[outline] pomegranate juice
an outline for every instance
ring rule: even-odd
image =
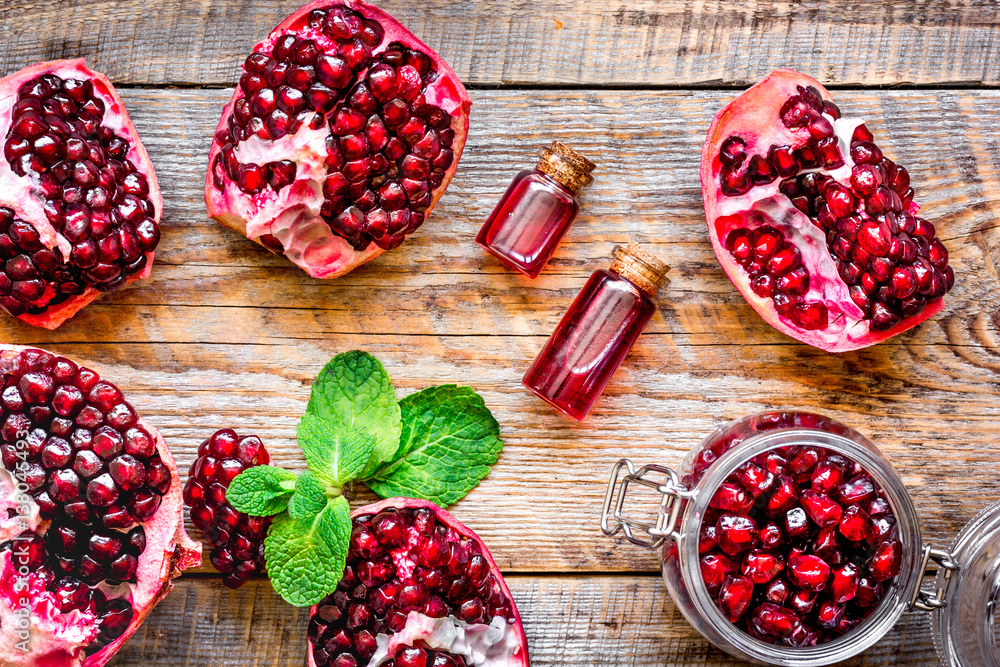
[[[538,277],[578,213],[577,192],[591,181],[590,172],[594,167],[593,163],[559,142],[554,142],[550,148],[541,149],[539,162],[535,169],[522,171],[514,179],[477,236],[476,242],[507,265],[532,278]]]
[[[542,349],[522,380],[524,386],[565,414],[578,420],[585,418],[647,324],[655,311],[655,304],[651,298],[664,280],[667,266],[631,242],[627,248],[615,247],[615,260],[609,270],[597,270],[590,278]]]

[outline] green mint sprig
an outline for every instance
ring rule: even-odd
[[[253,467],[234,478],[226,499],[239,511],[255,516],[275,516],[265,541],[265,563],[274,588],[286,601],[297,606],[312,606],[334,591],[343,575],[351,532],[350,508],[345,493],[360,482],[382,497],[404,496],[422,498],[445,507],[461,499],[487,475],[503,447],[498,424],[481,398],[472,388],[447,385],[428,388],[397,401],[391,379],[381,363],[369,353],[354,351],[335,356],[324,368],[313,385],[307,409],[298,426],[297,437],[309,469],[298,475],[274,466]]]

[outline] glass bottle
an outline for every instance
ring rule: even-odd
[[[665,281],[669,267],[637,244],[630,242],[626,247],[615,246],[611,267],[594,272],[566,313],[523,378],[523,385],[566,415],[582,421],[587,415],[657,309],[652,298]]]
[[[576,194],[593,180],[590,174],[595,167],[594,163],[558,141],[553,141],[551,146],[540,150],[538,163],[535,168],[518,173],[476,237],[477,243],[510,267],[532,278],[537,277],[551,257],[579,210]]]

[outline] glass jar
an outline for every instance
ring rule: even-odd
[[[577,196],[580,190],[592,181],[591,173],[596,165],[581,154],[554,140],[550,146],[540,150],[537,166],[517,174],[476,237],[477,243],[508,266],[531,278],[536,278],[547,263],[578,214],[579,206]]]
[[[1000,656],[994,622],[995,606],[1000,597],[1000,502],[969,523],[949,550],[936,549],[923,541],[916,511],[903,482],[886,457],[862,434],[832,419],[806,412],[768,412],[754,415],[719,428],[688,453],[678,470],[651,464],[637,469],[627,458],[618,462],[611,473],[600,526],[607,536],[622,532],[631,543],[658,550],[664,580],[673,600],[688,622],[717,647],[736,657],[767,664],[800,667],[819,667],[852,657],[879,641],[908,609],[932,611],[935,641],[943,661],[952,667],[1000,667]],[[730,622],[710,595],[701,573],[699,547],[703,521],[716,490],[741,465],[770,450],[802,446],[824,448],[859,464],[880,487],[896,519],[897,536],[903,546],[899,574],[887,582],[884,597],[865,620],[841,636],[816,645],[798,648],[760,641]],[[626,493],[633,484],[653,490],[659,508],[655,520],[639,521],[626,515]],[[936,589],[927,592],[920,587],[923,575],[937,569]]]

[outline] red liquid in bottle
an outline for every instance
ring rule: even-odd
[[[532,278],[538,276],[577,215],[578,205],[573,193],[543,173],[536,170],[524,170],[517,175],[477,236],[476,241],[489,252],[509,266]]]
[[[655,312],[656,307],[651,297],[663,280],[667,267],[631,243],[628,250],[616,248],[612,269],[595,271],[572,304],[521,381],[524,386],[563,413],[578,420],[585,418]]]
[[[595,164],[557,141],[552,146],[541,151],[538,166],[533,170],[522,171],[514,179],[478,234],[476,240],[480,245],[507,265],[532,278],[538,277],[578,213],[577,191],[591,181],[590,173]]]

